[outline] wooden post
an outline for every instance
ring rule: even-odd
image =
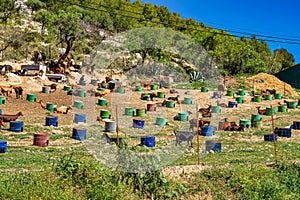
[[[48,57],[50,62],[51,58],[51,48],[49,44],[48,50],[48,54],[49,56]]]
[[[277,158],[276,143],[276,135],[274,129],[274,122],[273,113],[273,109],[271,105],[270,110],[271,108],[271,113],[272,127],[273,136],[274,144],[274,150],[275,162],[277,165]]]
[[[118,147],[120,143],[119,138],[118,125],[118,109],[117,111],[118,107],[116,104],[116,127],[117,141],[117,143]]]
[[[255,80],[253,80],[253,95],[255,95]]]
[[[26,46],[26,61],[28,61],[28,46]]]
[[[4,61],[4,50],[2,50],[2,53],[1,51],[2,61]],[[4,45],[2,43],[2,49],[4,48]]]
[[[284,98],[286,95],[286,85],[284,81]]]
[[[120,172],[120,142],[119,138],[118,125],[118,107],[116,104],[116,127],[117,141],[118,153],[117,157],[118,161],[117,171]]]
[[[198,157],[197,161],[197,165],[200,165],[200,143],[199,128],[199,116],[198,105],[198,101],[196,104],[196,126],[197,142],[197,159]]]

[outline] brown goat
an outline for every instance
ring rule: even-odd
[[[9,94],[11,94],[13,89],[14,89],[12,85],[8,86],[0,86],[0,92],[5,96],[9,96]]]
[[[174,89],[170,89],[170,91],[168,91],[172,94],[179,93],[178,91]]]
[[[73,106],[60,106],[62,107],[54,108],[54,113],[58,113],[67,114],[70,109],[71,111],[72,107]]]
[[[0,120],[0,131],[4,125],[3,119],[1,117]]]
[[[49,85],[43,85],[46,86],[50,87],[51,91],[51,92],[55,92],[57,89],[57,84],[54,83]]]
[[[140,81],[140,84],[143,86],[141,87],[148,88],[149,88],[153,81],[153,80],[149,81]]]
[[[205,120],[199,119],[198,122],[198,127],[200,127],[200,128],[205,125],[209,126],[210,124],[210,120]],[[195,119],[191,119],[190,121],[189,119],[190,126],[190,130],[194,131],[194,128],[197,127],[197,120]]]
[[[156,102],[156,105],[159,107],[164,107],[166,104],[166,100],[162,101],[164,102]]]
[[[177,104],[182,104],[184,101],[185,100],[177,100]]]
[[[175,96],[177,97],[168,97],[168,100],[178,101],[178,100],[180,96],[180,95]]]
[[[44,109],[46,109],[47,104],[42,100],[39,100],[36,102],[40,103],[41,107]]]
[[[210,112],[206,113],[202,113],[202,117],[207,118],[208,118],[212,117],[212,113]]]
[[[211,109],[211,105],[210,105],[206,108],[200,108],[199,111],[200,112],[203,114],[209,113]]]
[[[258,111],[258,114],[263,115],[267,114],[266,113],[266,109],[260,109],[260,106],[256,107]]]
[[[241,126],[235,125],[231,125],[225,128],[224,131],[244,131],[244,125],[242,124]]]
[[[232,131],[234,128],[239,127],[236,123],[237,122],[228,122],[226,118],[224,123],[223,121],[222,130],[227,131]]]
[[[22,112],[18,112],[18,113],[14,115],[12,114],[4,114],[0,115],[0,119],[1,118],[3,122],[8,122],[18,120],[16,119],[20,116],[23,116],[23,113]]]

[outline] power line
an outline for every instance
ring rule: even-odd
[[[265,36],[275,35],[279,36],[288,37],[287,39],[292,40],[298,40],[298,38],[300,42],[300,37],[292,35],[281,34],[273,33],[266,33],[255,30],[248,29],[242,28],[238,28],[233,26],[225,25],[217,23],[207,21],[204,23],[208,24],[212,24],[216,26],[223,27],[227,27],[235,29],[249,31],[254,32],[258,32],[256,33],[247,33],[250,35],[251,34],[259,35],[257,33],[260,33],[261,34]],[[220,29],[219,27],[219,30],[226,30],[226,28]],[[200,21],[202,20],[194,19],[196,21]],[[273,37],[275,36],[270,36]],[[217,29],[216,27],[215,29]]]
[[[105,5],[101,4],[96,4],[105,8],[106,8],[118,10],[120,12],[111,11],[106,10],[85,5],[72,2],[65,0],[57,0],[63,3],[66,3],[88,9],[95,10],[100,12],[104,12],[121,16],[128,18],[140,20],[162,25],[170,27],[170,26],[182,29],[193,31],[198,31],[227,36],[242,38],[252,39],[252,38],[248,36],[248,37],[244,35],[254,35],[262,38],[257,38],[257,40],[269,42],[279,43],[292,44],[300,45],[300,40],[280,37],[256,34],[244,32],[235,31],[218,29],[214,28],[215,30],[235,33],[236,34],[232,34],[220,32],[211,31],[206,29],[201,30],[196,28],[192,28],[184,26],[180,26],[175,24],[166,23],[158,21],[154,21],[149,19],[142,18],[122,13],[121,12],[126,12],[139,15],[144,15],[141,13],[139,13],[131,11],[122,10]],[[90,3],[95,5],[97,5],[94,3]],[[242,35],[237,35],[237,34],[241,34]],[[271,39],[266,39],[266,38],[270,38]]]
[[[246,35],[254,35],[259,37],[275,39],[285,40],[297,42],[300,42],[300,39],[296,39],[283,37],[277,37],[264,34],[257,34],[245,32],[230,30],[223,29],[213,28],[220,31],[224,30],[223,31],[234,33]],[[135,11],[123,10],[116,7],[113,7],[105,5],[99,3],[95,3],[91,2],[89,3],[92,4],[103,7],[111,9],[117,9],[119,11],[135,14],[143,16],[143,13],[133,12]],[[200,21],[201,20],[197,20],[193,19],[196,21]],[[272,34],[274,35],[278,35],[278,34]],[[279,35],[280,36],[285,36],[283,35]],[[221,24],[216,24],[219,25]],[[225,25],[220,25],[223,26]],[[234,28],[233,26],[232,28]]]
[[[294,39],[283,37],[277,37],[264,34],[257,34],[245,32],[230,30],[223,29],[213,28],[220,31],[224,30],[223,31],[234,33],[246,35],[254,35],[259,37],[275,39],[286,40],[294,42],[300,42],[300,39]],[[114,9],[115,9],[119,11],[124,12],[135,14],[143,16],[143,13],[140,13],[132,11],[120,9],[116,7],[113,7],[105,5],[99,3],[95,3],[91,2],[89,3],[95,5],[100,6],[105,8]],[[193,19],[196,21],[201,21],[199,20]],[[283,35],[278,35],[281,36],[285,36]],[[221,24],[216,24],[219,25]],[[277,34],[272,34],[275,35]],[[272,41],[274,40],[269,40]],[[221,26],[223,26],[222,24]]]

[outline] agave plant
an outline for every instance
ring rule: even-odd
[[[191,84],[193,82],[204,82],[205,80],[201,72],[193,71],[195,72],[191,72],[190,75],[190,80]]]

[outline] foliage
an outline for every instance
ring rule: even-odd
[[[0,3],[0,19],[2,23],[6,24],[8,21],[8,19],[13,17],[17,15],[20,10],[20,6],[17,6],[15,0],[1,0]]]
[[[211,190],[213,198],[223,199],[227,199],[234,196],[237,199],[299,199],[300,195],[299,185],[300,166],[295,164],[283,164],[269,168],[254,166],[256,167],[246,166],[241,167],[237,165],[231,168],[214,169],[206,170],[203,173],[195,174],[195,178],[192,182],[199,182],[200,184],[193,189],[195,193],[200,191],[207,192]]]
[[[42,8],[45,7],[45,3],[42,2],[38,0],[27,0],[27,2],[25,3],[30,9],[31,7],[32,13],[32,15],[34,11],[37,11]]]
[[[149,46],[152,44],[166,46],[170,45],[170,41],[174,42],[173,46],[179,45],[183,48],[177,54],[183,53],[186,55],[181,55],[183,59],[198,66],[203,69],[202,73],[205,78],[210,78],[211,74],[216,72],[207,70],[208,69],[218,65],[218,70],[227,75],[233,75],[241,73],[258,73],[262,72],[275,73],[288,68],[294,64],[295,58],[285,49],[277,49],[272,53],[266,42],[258,40],[254,34],[249,38],[243,37],[237,38],[222,30],[217,30],[211,27],[207,27],[204,23],[196,21],[192,19],[184,19],[176,12],[172,13],[165,7],[139,1],[132,2],[127,0],[100,0],[82,1],[76,0],[71,2],[48,0],[28,0],[26,5],[30,7],[33,12],[33,20],[41,23],[41,35],[49,35],[42,38],[44,43],[51,43],[50,46],[54,46],[61,45],[67,49],[62,58],[63,60],[73,49],[75,54],[83,53],[88,53],[98,45],[108,36],[115,33],[131,30],[134,28],[147,27],[159,28],[163,27],[177,31],[188,38],[192,38],[195,43],[182,43],[184,37],[179,35],[175,35],[168,31],[170,40],[153,41],[151,40],[142,42],[148,46],[143,46],[133,49],[142,54],[142,63],[149,58],[159,62],[168,61],[170,58],[168,51],[156,46]],[[7,24],[8,19],[16,20],[20,9],[13,0],[3,0],[0,4],[0,19],[3,24]],[[152,39],[155,32],[144,33]],[[203,48],[194,50],[195,44],[200,44]],[[187,75],[193,70],[185,68]],[[8,49],[13,53],[17,49]],[[204,51],[208,53],[209,57],[204,55]]]
[[[86,196],[89,198],[98,199],[120,199],[118,198],[127,199],[133,198],[124,194],[135,196],[134,193],[143,198],[148,196],[152,199],[172,199],[184,191],[182,185],[180,188],[168,181],[161,171],[147,172],[143,173],[119,172],[104,168],[95,161],[91,162],[77,161],[69,157],[64,157],[56,164],[55,170],[58,175],[60,180],[65,184],[71,186],[75,186],[83,188],[86,192]]]
[[[292,54],[289,53],[286,49],[282,48],[280,49],[278,49],[274,51],[274,56],[276,60],[280,63],[281,63],[282,67],[281,71],[282,70],[284,70],[290,67],[292,67],[295,61],[295,60]]]
[[[58,41],[57,45],[66,45],[66,50],[61,57],[60,56],[59,62],[64,60],[68,55],[72,48],[74,43],[75,42],[80,39],[84,35],[84,31],[80,26],[80,19],[82,16],[80,13],[72,11],[65,11],[61,10],[56,14],[52,15],[52,17],[48,26],[49,31],[50,35],[54,36]]]

